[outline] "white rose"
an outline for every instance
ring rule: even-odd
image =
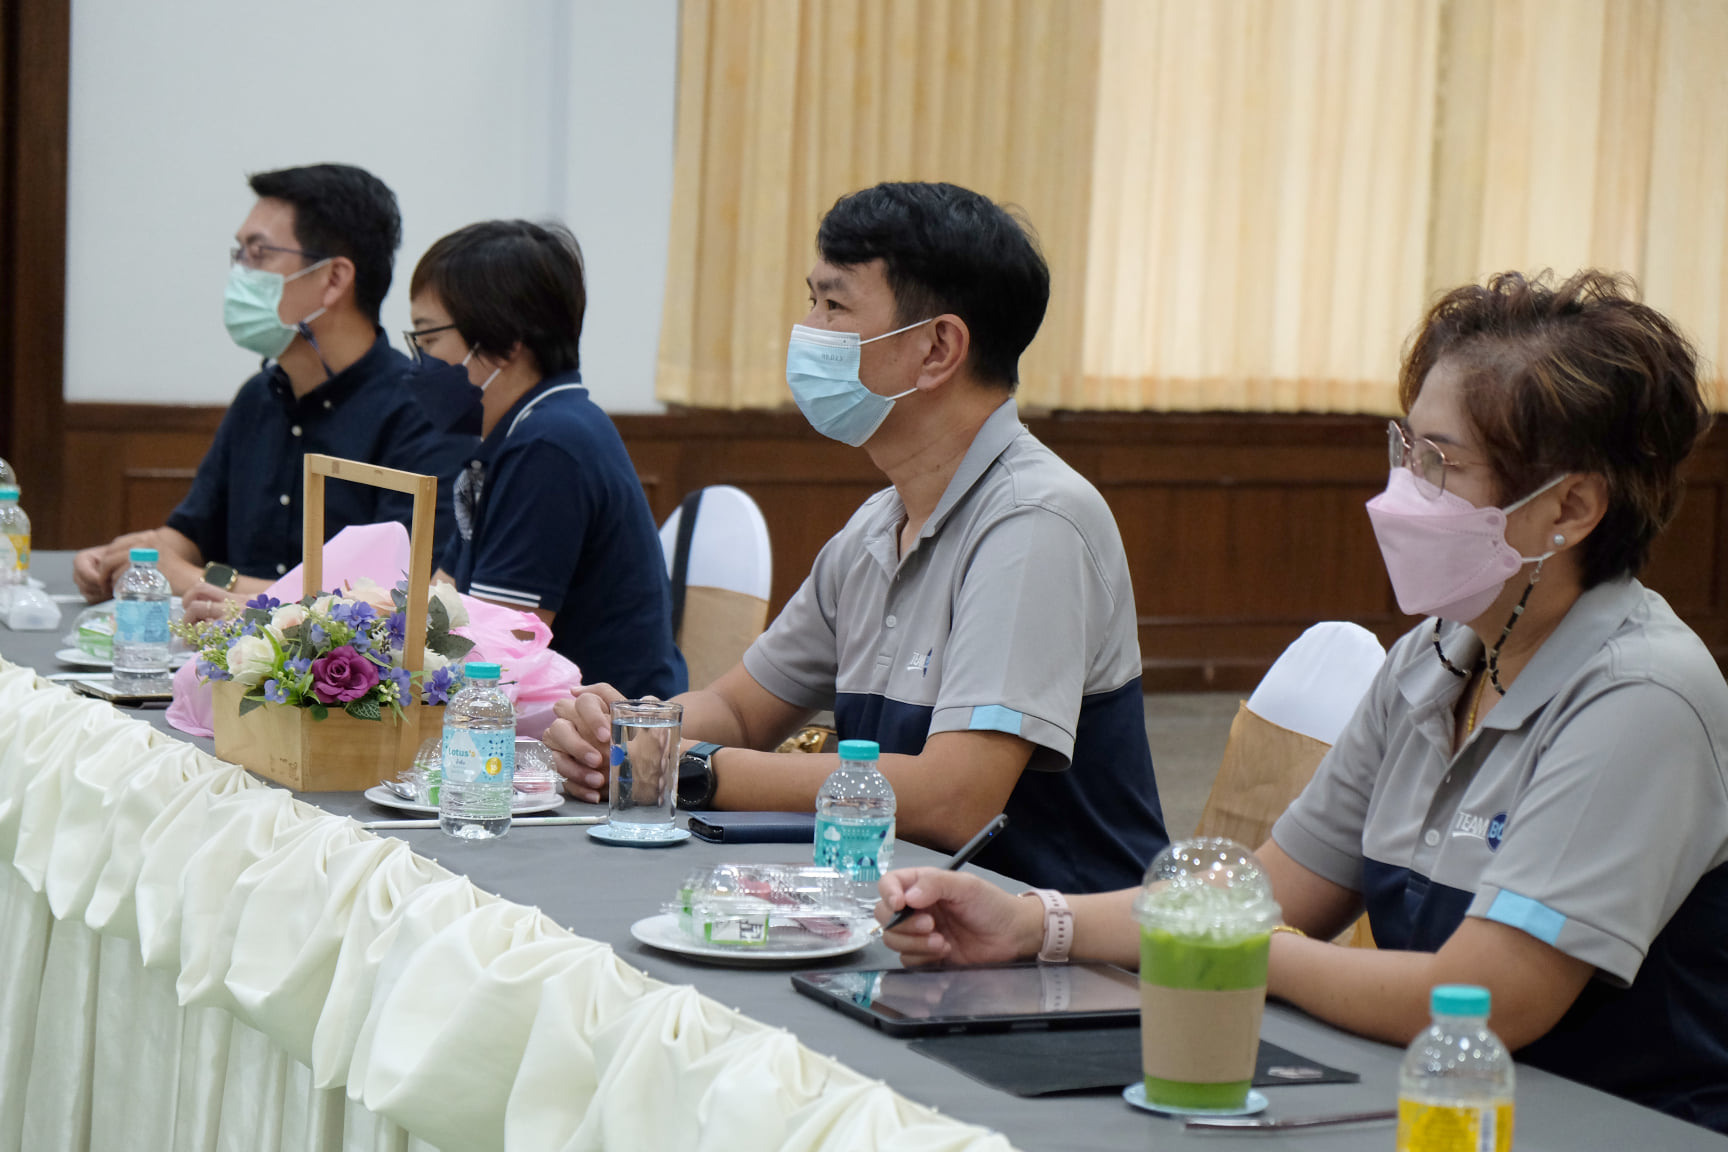
[[[424,650],[423,663],[423,670],[428,676],[441,668],[447,667],[451,662],[448,658],[428,648]]]
[[[279,607],[272,612],[271,621],[266,629],[281,643],[284,639],[284,632],[305,622],[307,615],[307,608],[297,603],[290,603]]]
[[[325,594],[315,599],[310,610],[312,614],[328,617],[335,597],[331,594]]]
[[[465,626],[470,622],[467,611],[455,586],[447,583],[435,583],[431,590],[432,597],[444,605],[451,628]]]
[[[368,578],[363,577],[351,583],[346,594],[349,600],[370,604],[381,618],[395,612],[394,600],[390,591]]]
[[[275,660],[275,651],[269,640],[261,636],[241,636],[228,648],[228,669],[234,681],[247,687],[255,687],[273,671]]]

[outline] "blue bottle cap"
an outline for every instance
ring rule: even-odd
[[[20,489],[13,485],[0,485],[0,501],[10,500],[15,501],[19,499],[20,493]]]
[[[844,740],[839,743],[839,756],[842,761],[860,761],[875,760],[879,758],[879,745],[876,741],[862,740]]]
[[[1435,1015],[1469,1016],[1486,1018],[1490,1013],[1491,996],[1488,988],[1469,985],[1437,985],[1431,989],[1431,1013]]]
[[[134,547],[129,550],[129,560],[134,563],[156,563],[159,559],[158,549]]]
[[[465,678],[472,680],[499,679],[501,675],[500,664],[487,662],[470,662],[464,664],[463,671]]]

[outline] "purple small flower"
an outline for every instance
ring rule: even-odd
[[[425,702],[430,705],[439,705],[447,703],[451,694],[452,682],[456,677],[451,668],[447,666],[438,669],[429,676],[424,684]]]
[[[356,633],[350,642],[356,651],[365,654],[369,653],[373,643],[372,638],[368,632],[363,630]]]
[[[366,623],[376,619],[377,615],[372,605],[364,602],[343,602],[334,603],[329,614],[334,621],[348,625],[358,630]]]
[[[255,636],[258,632],[258,623],[255,621],[246,621],[237,636]]]
[[[263,688],[264,699],[268,702],[282,704],[287,702],[287,692],[277,679],[272,678],[265,681]]]
[[[410,675],[406,669],[393,667],[384,671],[384,678],[396,686],[396,700],[403,701],[408,699]]]
[[[398,611],[388,618],[387,629],[388,641],[391,648],[400,649],[405,645],[406,622],[406,613]]]
[[[321,646],[326,643],[329,637],[327,632],[318,623],[314,622],[309,626],[308,638],[313,645],[317,646]]]
[[[230,674],[224,669],[209,660],[200,658],[197,662],[197,674],[200,679],[210,681],[231,680]]]
[[[296,676],[303,676],[309,671],[312,661],[310,657],[298,657],[288,659],[286,663],[287,669]]]
[[[250,609],[271,610],[281,606],[281,602],[265,593],[261,593],[253,599],[246,602],[245,607]]]

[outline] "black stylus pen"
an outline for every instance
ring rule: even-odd
[[[1008,819],[1005,814],[998,814],[944,864],[944,870],[957,871],[972,860],[994,836],[1006,826]],[[872,935],[879,935],[898,926],[917,912],[908,903],[887,922],[870,930]]]

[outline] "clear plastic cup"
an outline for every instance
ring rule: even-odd
[[[559,794],[559,776],[554,765],[553,754],[541,740],[526,738],[517,738],[515,746],[515,764],[514,787],[519,796],[537,802],[551,801]]]
[[[1182,1110],[1229,1110],[1244,1107],[1253,1080],[1264,1001],[1271,929],[1282,916],[1264,871],[1248,848],[1228,839],[1197,839],[1173,843],[1152,863],[1134,907],[1141,933],[1142,1042],[1145,1095],[1150,1104]]]

